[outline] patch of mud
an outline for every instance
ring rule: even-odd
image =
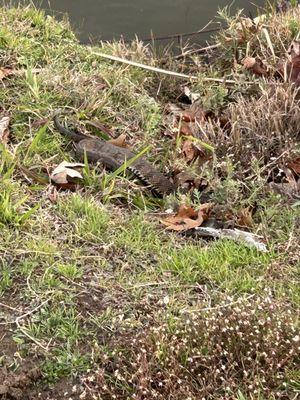
[[[35,383],[41,376],[41,372],[38,368],[34,368],[27,370],[25,366],[16,372],[12,372],[7,370],[4,366],[0,371],[0,398],[14,400],[20,400],[27,399],[31,398],[27,396],[26,393]]]

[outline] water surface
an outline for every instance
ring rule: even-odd
[[[250,14],[255,15],[256,7],[252,4],[254,3],[262,7],[264,0],[254,0],[253,2],[244,0],[237,0],[233,2],[228,0],[33,0],[35,4],[45,9],[51,9],[61,13],[67,13],[69,16],[74,29],[83,42],[88,42],[90,39],[99,40],[97,39],[108,40],[122,36],[126,39],[132,39],[136,34],[141,38],[150,37],[151,31],[157,36],[162,36],[170,34],[195,31],[201,29],[210,20],[216,16],[218,9],[230,4],[232,12],[239,8],[245,9],[245,14]]]

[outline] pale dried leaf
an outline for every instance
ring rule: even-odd
[[[83,178],[82,174],[76,169],[84,167],[84,164],[80,163],[69,163],[65,161],[64,161],[55,168],[52,173],[50,177],[53,182],[59,185],[64,184],[71,183],[77,180],[82,180]]]
[[[9,128],[10,118],[8,117],[2,117],[0,120],[0,142],[4,144],[7,144],[9,137],[9,131],[8,126]]]
[[[13,73],[11,69],[0,67],[0,81],[1,81],[6,77],[12,74]]]

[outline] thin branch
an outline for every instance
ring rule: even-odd
[[[20,316],[16,318],[15,322],[16,324],[21,320],[34,313],[37,311],[50,301],[50,298],[47,299],[39,305],[33,309]]]
[[[221,44],[220,43],[216,43],[218,44],[211,45],[198,49],[190,50],[184,53],[178,55],[174,57],[173,56],[173,60],[175,60],[183,58],[187,56],[194,55],[192,54],[197,54],[205,52],[216,49],[217,48],[221,46]]]
[[[47,352],[50,350],[46,347],[36,339],[30,335],[27,331],[23,329],[19,323],[20,322],[16,322],[16,324],[18,328],[20,331],[21,332],[28,338],[33,342],[39,346],[40,347]]]
[[[0,302],[0,307],[3,307],[11,310],[14,311],[20,312],[20,310],[16,308],[10,306],[6,304]]]
[[[133,61],[125,59],[115,56],[97,52],[91,50],[91,54],[110,60],[118,62],[136,67],[141,68],[146,70],[163,74],[175,77],[180,78],[191,80],[195,80],[200,79],[194,75],[189,75],[168,70],[147,65]],[[238,83],[234,80],[232,80],[217,78],[203,78],[202,80],[205,82],[216,82],[230,84],[234,84]]]

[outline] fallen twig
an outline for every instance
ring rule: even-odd
[[[200,78],[194,75],[189,75],[168,70],[160,68],[154,67],[144,64],[129,60],[125,59],[115,56],[97,52],[91,50],[91,54],[107,59],[118,62],[133,66],[154,72],[155,72],[175,77],[192,80],[196,80]],[[201,79],[205,82],[216,82],[230,84],[234,84],[238,83],[234,80],[231,80],[219,78],[207,78],[209,77]]]
[[[14,322],[17,323],[21,320],[34,313],[41,308],[50,301],[50,298],[47,299],[43,302],[33,309],[18,317],[16,319]]]

